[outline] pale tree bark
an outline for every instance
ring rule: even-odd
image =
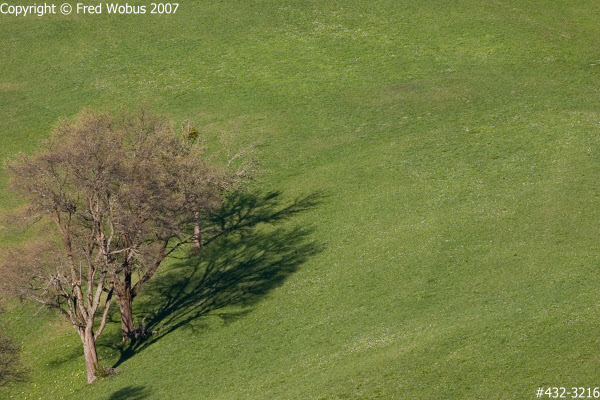
[[[105,307],[101,317],[99,329],[94,334],[94,325],[96,318],[96,314],[100,305],[108,271],[106,247],[101,242],[106,240],[101,224],[94,224],[90,236],[102,239],[99,246],[90,245],[86,259],[87,263],[87,274],[83,274],[81,268],[76,268],[72,234],[71,230],[72,212],[67,212],[64,219],[57,209],[54,216],[54,221],[63,240],[63,246],[66,256],[70,273],[70,289],[64,285],[58,287],[68,299],[66,313],[70,321],[76,328],[82,341],[86,366],[87,382],[91,383],[95,381],[99,366],[96,348],[96,340],[105,327],[112,299],[113,287],[109,288],[105,301]],[[99,251],[93,261],[91,256],[94,249],[98,247]],[[87,283],[85,296],[81,288],[83,280]],[[65,313],[63,308],[58,304],[59,309]],[[103,265],[94,261],[104,261]]]
[[[96,379],[96,374],[99,367],[98,362],[96,347],[96,343],[92,326],[87,326],[84,328],[80,327],[78,330],[80,336],[83,344],[86,367],[87,376],[87,380],[88,384],[93,383]]]
[[[202,229],[201,222],[200,213],[196,211],[194,214],[194,237],[193,244],[194,248],[199,249],[203,248],[202,247]]]
[[[90,310],[92,313],[88,317],[84,326],[77,326],[77,330],[81,338],[83,347],[86,367],[87,379],[88,384],[93,383],[96,379],[96,375],[100,367],[98,361],[96,346],[97,339],[104,329],[106,323],[111,302],[112,290],[110,290],[106,300],[104,312],[103,312],[98,330],[94,333],[94,324],[95,320],[94,315],[99,302],[94,300]]]

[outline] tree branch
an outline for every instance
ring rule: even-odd
[[[109,310],[111,305],[113,292],[112,286],[108,293],[107,298],[105,303],[105,307],[102,316],[101,323],[98,329],[94,335],[94,340],[96,340],[103,331],[105,327],[108,315]]]

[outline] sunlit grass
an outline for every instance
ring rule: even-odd
[[[168,17],[59,17],[3,20],[0,29],[0,158],[35,149],[59,117],[74,115],[82,106],[113,108],[145,102],[178,118],[194,118],[205,132],[237,128],[260,147],[263,172],[256,186],[283,191],[289,197],[325,188],[328,200],[292,222],[317,228],[312,237],[326,248],[240,318],[228,318],[237,308],[211,313],[166,336],[120,365],[123,373],[87,386],[76,332],[44,312],[31,317],[32,306],[8,310],[4,320],[23,349],[24,362],[33,369],[31,382],[2,390],[12,399],[65,398],[244,399],[532,398],[538,386],[597,386],[599,248],[596,234],[600,211],[599,59],[600,6],[593,1],[524,3],[516,1],[480,2],[467,0],[444,2],[353,1],[224,3],[204,1],[181,5],[178,14]],[[18,200],[1,191],[0,215],[18,206]],[[119,358],[118,350],[103,346],[99,356],[109,366]],[[2,246],[14,245],[16,239],[0,232]]]

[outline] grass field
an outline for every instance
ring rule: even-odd
[[[249,142],[260,141],[262,174],[259,188],[283,191],[286,199],[323,189],[328,195],[322,203],[290,223],[315,228],[311,238],[324,249],[306,260],[287,280],[251,306],[234,305],[209,312],[165,336],[120,364],[121,374],[86,385],[82,347],[74,330],[59,318],[33,305],[10,304],[2,319],[4,330],[23,346],[22,359],[32,372],[29,382],[0,389],[1,399],[531,399],[539,386],[598,387],[600,367],[600,249],[597,230],[600,217],[600,3],[591,0],[397,1],[201,1],[182,3],[175,15],[0,17],[0,157],[35,149],[59,117],[75,115],[83,106],[111,109],[145,102],[180,119],[191,117],[206,131],[237,129]],[[112,324],[98,351],[104,365],[112,366],[121,357],[115,343],[119,326]],[[1,190],[0,214],[17,207],[19,201]],[[12,246],[18,240],[2,232],[0,245]],[[182,272],[173,267],[158,278],[165,280]]]

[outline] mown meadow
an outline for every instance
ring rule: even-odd
[[[228,2],[203,0],[181,3],[175,15],[77,15],[16,18],[0,14],[0,158],[35,149],[60,117],[74,116],[82,107],[114,109],[145,103],[178,119],[193,118],[201,132],[235,131],[249,143],[258,143],[262,173],[254,185],[257,189],[281,191],[285,200],[322,190],[326,194],[318,205],[288,222],[289,226],[306,226],[320,250],[300,258],[293,272],[252,302],[235,302],[204,311],[132,354],[118,347],[118,314],[98,348],[103,364],[117,367],[122,372],[87,386],[81,346],[75,330],[58,316],[29,303],[8,302],[1,318],[2,329],[22,346],[22,361],[31,370],[29,381],[0,388],[0,397],[10,399],[477,399],[534,398],[537,387],[599,387],[600,209],[600,24],[600,4],[591,0],[566,1],[468,0],[442,1],[276,1]],[[194,292],[186,271],[173,260],[137,304],[142,313],[153,292],[165,301],[180,288]],[[6,173],[0,173],[0,215],[18,208],[21,201],[6,191]],[[0,248],[9,248],[42,227],[20,233],[0,230]],[[298,255],[287,247],[267,260],[272,266]],[[184,301],[173,313],[193,310],[194,305]]]

